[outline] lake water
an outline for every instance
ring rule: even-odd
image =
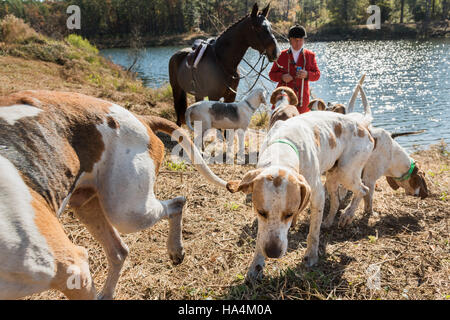
[[[305,47],[315,52],[321,75],[320,81],[310,83],[313,95],[326,101],[347,103],[357,81],[363,73],[366,73],[364,88],[374,115],[374,125],[395,132],[425,129],[423,134],[397,138],[400,144],[410,150],[416,147],[424,147],[444,139],[446,143],[450,143],[450,38],[441,40],[423,41],[397,40],[389,41],[350,41],[306,43]],[[173,53],[183,47],[175,46],[146,48],[138,67],[139,74],[147,86],[159,87],[169,82],[168,63]],[[103,55],[111,58],[115,63],[125,66],[130,66],[129,49],[108,49],[101,51]],[[255,73],[251,73],[246,79],[241,80],[238,90],[238,101],[255,81]],[[250,48],[244,58],[252,64],[256,63],[260,53]],[[277,84],[260,77],[258,85],[272,91]],[[250,68],[243,61],[240,66],[242,74],[246,74]],[[358,97],[356,111],[363,110]],[[280,43],[281,48],[288,48],[288,43]],[[263,74],[267,76],[271,66],[271,63]]]

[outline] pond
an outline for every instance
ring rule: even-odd
[[[428,41],[399,40],[377,41],[347,41],[306,43],[305,47],[315,52],[321,76],[318,82],[310,82],[312,94],[328,102],[336,102],[347,103],[358,80],[362,74],[366,73],[364,88],[374,115],[374,125],[395,132],[426,129],[424,134],[397,138],[400,144],[410,150],[416,147],[423,148],[438,142],[443,138],[446,143],[450,143],[450,39],[441,39]],[[171,55],[182,47],[175,46],[145,48],[138,66],[138,73],[148,87],[159,87],[169,83],[168,64]],[[128,67],[131,61],[128,49],[102,49],[102,54],[118,64]],[[246,79],[241,80],[238,90],[238,101],[256,79],[253,71]],[[252,65],[258,61],[259,53],[252,49],[248,49],[245,58]],[[256,84],[272,92],[276,84],[261,77]],[[251,68],[243,61],[240,66],[242,74],[247,74]],[[362,110],[360,97],[358,98],[356,111]],[[288,48],[288,43],[280,43],[281,48]],[[272,64],[262,73],[267,76]]]

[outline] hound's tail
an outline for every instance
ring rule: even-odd
[[[359,89],[361,95],[362,103],[364,107],[364,122],[367,126],[371,123],[373,119],[370,105],[369,104],[366,96],[364,90],[360,84],[356,85]]]
[[[203,159],[199,151],[195,146],[187,133],[183,129],[179,127],[174,123],[162,118],[153,116],[139,116],[153,131],[157,131],[162,132],[168,134],[176,141],[178,141],[182,148],[187,152],[188,156],[192,163],[199,172],[211,183],[221,187],[226,187],[226,182],[215,175],[208,166]]]
[[[356,99],[358,94],[359,88],[359,86],[362,86],[364,82],[366,74],[363,74],[358,83],[355,87],[353,94],[347,105],[347,108],[346,113],[350,113],[353,112]]]
[[[414,135],[423,133],[426,131],[424,130],[420,130],[418,131],[410,132],[394,133],[391,134],[391,137],[394,139],[400,136]]]
[[[188,127],[191,131],[194,131],[194,127],[193,129],[190,118],[190,115],[192,111],[192,108],[190,107],[188,108],[187,109],[185,113],[185,120]]]

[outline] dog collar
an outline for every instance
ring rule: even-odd
[[[415,167],[415,164],[413,159],[410,159],[410,167],[409,171],[400,177],[398,178],[394,178],[395,180],[400,181],[404,181],[409,179],[410,178]]]
[[[274,141],[268,146],[270,146],[276,143],[280,143],[289,145],[296,153],[299,158],[300,155],[298,149],[293,143],[287,140],[283,139],[278,139]]]
[[[252,111],[255,111],[256,109],[257,108],[253,108],[250,103],[246,100],[244,100]]]

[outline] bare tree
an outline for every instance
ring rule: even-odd
[[[136,67],[137,66],[139,61],[143,58],[144,52],[144,48],[143,41],[140,29],[141,29],[139,25],[134,25],[132,29],[130,41],[130,49],[128,55],[131,62],[130,66],[127,68],[127,72],[134,72]]]

